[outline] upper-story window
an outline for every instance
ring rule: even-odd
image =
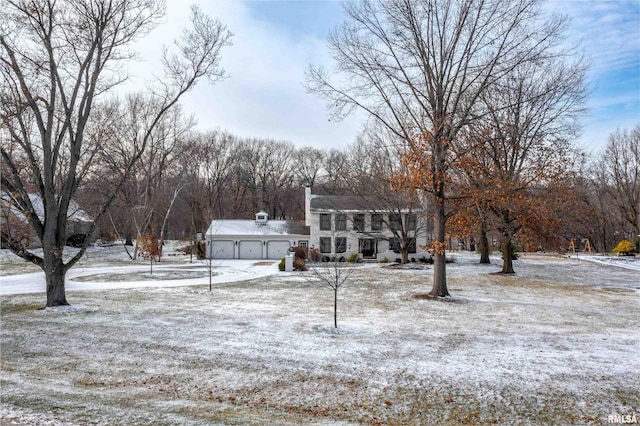
[[[353,218],[353,227],[354,231],[359,232],[364,232],[365,230],[365,215],[363,214],[355,214]]]
[[[393,231],[402,229],[401,215],[391,213],[393,214],[389,214],[389,229]]]
[[[336,214],[335,219],[335,230],[338,231],[346,231],[347,229],[347,216],[344,214]]]
[[[374,231],[382,231],[383,229],[383,222],[382,215],[380,214],[375,214],[375,213],[371,215],[371,230]]]
[[[407,230],[414,231],[416,230],[416,215],[414,214],[407,214],[406,217]]]
[[[330,231],[331,229],[331,214],[320,214],[320,230],[323,231]]]

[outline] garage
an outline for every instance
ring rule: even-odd
[[[228,241],[224,240],[220,241],[216,240],[211,242],[211,248],[213,256],[212,257],[216,259],[234,259],[234,241]]]
[[[281,259],[286,256],[290,247],[290,243],[287,241],[267,241],[267,259]]]
[[[309,228],[304,222],[287,220],[268,220],[268,214],[262,211],[255,214],[255,220],[241,219],[217,219],[212,221],[205,235],[207,242],[212,246],[212,250],[208,250],[208,254],[219,259],[268,259],[279,260],[285,257],[291,246],[308,246],[309,240]]]
[[[239,259],[262,259],[262,245],[263,245],[261,241],[256,241],[247,240],[239,242]]]

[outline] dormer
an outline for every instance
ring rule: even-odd
[[[256,224],[266,224],[268,220],[268,214],[262,210],[259,211],[259,212],[255,214],[255,220]]]

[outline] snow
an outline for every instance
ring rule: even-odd
[[[206,260],[190,260],[189,256],[177,254],[175,250],[179,244],[169,243],[164,250],[169,256],[165,256],[161,262],[153,264],[153,273],[149,276],[150,262],[145,260],[135,262],[129,261],[123,246],[92,247],[80,263],[67,273],[66,286],[67,291],[119,289],[151,287],[171,287],[209,284],[209,266]],[[212,265],[213,276],[211,280],[213,284],[236,282],[261,278],[278,272],[276,261],[261,262],[253,260],[215,260]],[[0,296],[15,294],[44,293],[46,288],[44,272],[0,276]],[[5,263],[17,262],[24,263],[7,250],[2,250],[0,256],[4,268]],[[197,275],[196,279],[170,279],[171,275]],[[105,261],[106,265],[96,266],[89,266]],[[67,248],[71,257],[75,249]],[[112,263],[118,266],[107,266]],[[165,277],[169,274],[169,280]]]
[[[338,330],[333,330],[332,293],[310,283],[310,273],[279,273],[270,266],[238,261],[216,265],[220,280],[209,293],[208,279],[164,280],[177,286],[125,287],[123,282],[70,283],[117,288],[86,287],[68,291],[73,308],[36,310],[44,301],[42,293],[2,295],[1,421],[27,425],[52,424],[450,424],[603,424],[610,415],[638,414],[640,371],[640,287],[637,270],[563,257],[526,255],[514,262],[516,276],[497,275],[499,259],[493,258],[493,265],[477,265],[477,256],[454,252],[455,263],[446,265],[452,304],[415,298],[428,292],[433,270],[387,269],[377,265],[360,266],[338,296]],[[75,277],[107,273],[142,273],[145,264],[125,265],[115,253],[101,264],[81,265]],[[177,256],[153,267],[177,270],[200,268]],[[22,275],[2,276],[2,284]]]
[[[610,266],[620,267],[637,271],[640,271],[640,260],[635,256],[613,256],[607,255],[579,254],[577,255],[571,255],[575,258]]]
[[[261,236],[276,235],[289,235],[296,233],[291,231],[291,227],[296,223],[283,220],[270,220],[266,223],[258,223],[252,220],[214,220],[207,231],[206,235],[244,235],[248,236],[257,235]]]
[[[70,221],[79,222],[91,222],[94,220],[85,212],[84,212],[74,200],[70,200],[67,217]],[[29,198],[34,210],[41,221],[44,221],[44,205],[41,196],[35,193],[29,193]],[[11,196],[4,191],[3,190],[0,198],[10,206],[11,212],[21,219],[25,219],[26,218],[24,214],[12,201]]]

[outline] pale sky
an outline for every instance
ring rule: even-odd
[[[304,73],[310,64],[332,68],[326,42],[329,29],[339,24],[343,18],[341,3],[336,1],[259,1],[201,0],[197,2],[206,13],[219,19],[234,33],[233,45],[223,51],[223,65],[230,77],[214,85],[202,80],[182,101],[185,110],[195,115],[200,130],[221,128],[239,136],[267,138],[290,141],[297,146],[332,147],[341,149],[352,143],[363,127],[365,116],[361,114],[351,115],[341,122],[329,121],[324,102],[303,89]],[[575,1],[555,0],[548,3],[548,8],[570,16],[572,20],[569,40],[581,40],[592,65],[588,81],[591,92],[587,105],[590,114],[584,119],[584,130],[578,144],[589,150],[596,150],[603,146],[609,134],[619,127],[629,129],[640,123],[640,1]],[[190,1],[168,0],[166,22],[139,43],[139,53],[145,60],[134,65],[132,72],[142,75],[153,70],[153,58],[159,57],[162,44],[169,44],[188,23]]]

